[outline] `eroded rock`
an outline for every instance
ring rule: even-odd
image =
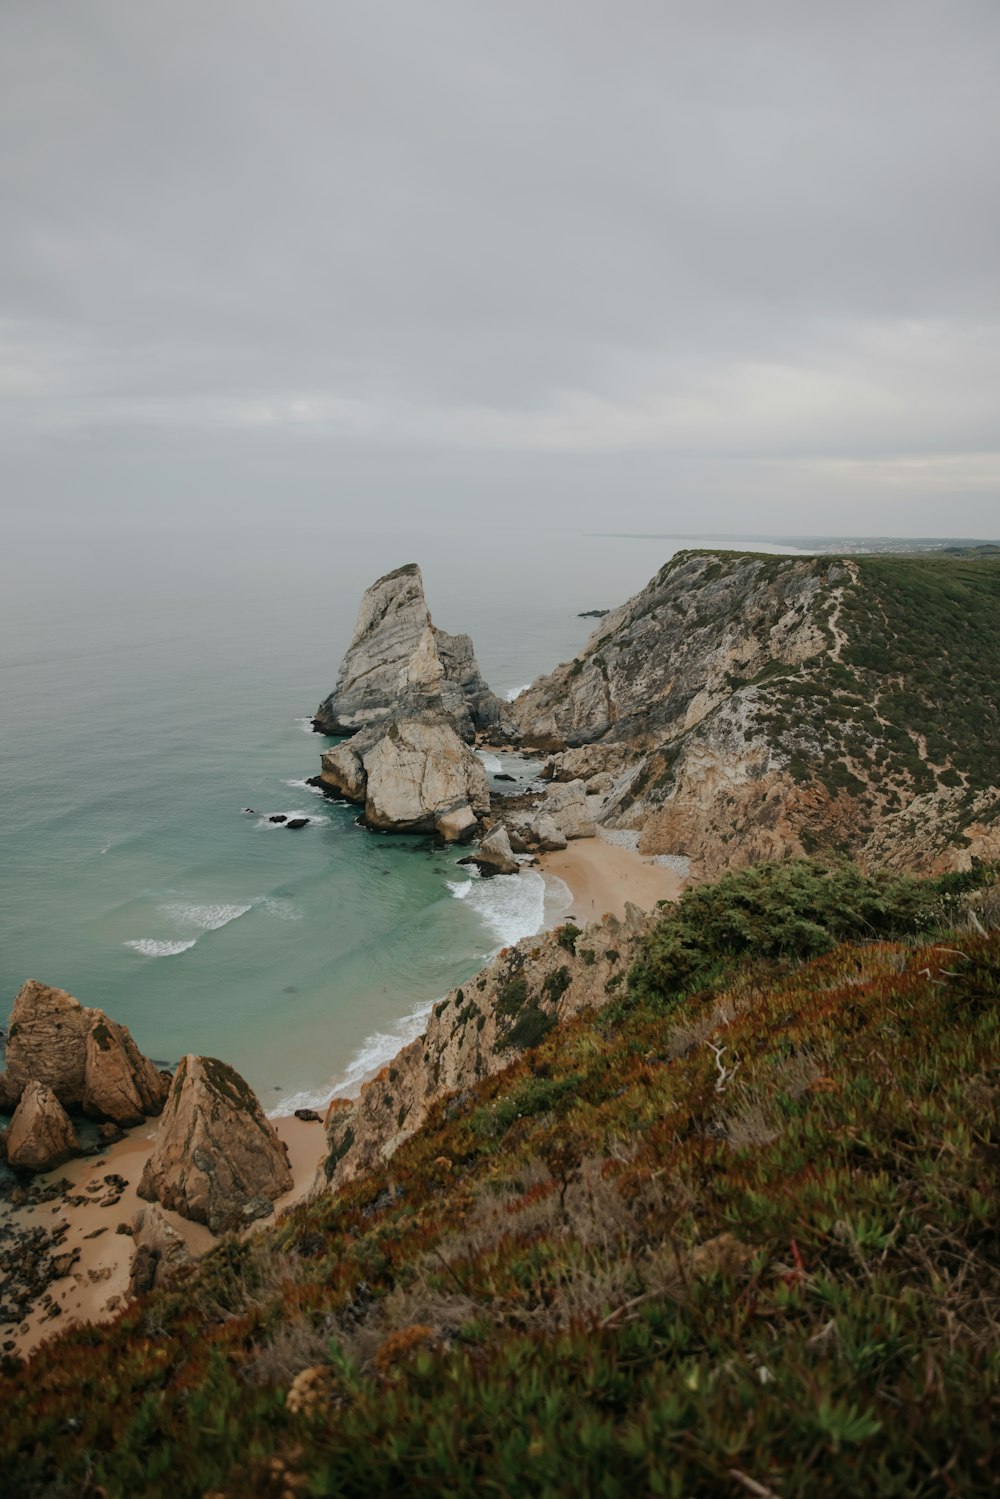
[[[429,713],[416,717],[375,724],[348,743],[323,753],[321,779],[325,789],[364,806],[364,822],[372,828],[408,832],[437,832],[447,841],[458,841],[474,829],[478,816],[489,810],[488,777],[482,762],[466,745],[445,717]]]
[[[0,1106],[12,1112],[29,1080],[41,1082],[51,1089],[65,1109],[80,1109],[93,1119],[108,1120],[123,1126],[137,1123],[161,1110],[170,1081],[139,1050],[127,1028],[110,1019],[99,1009],[85,1007],[65,991],[29,979],[17,994],[11,1015],[5,1074],[0,1075]]]
[[[30,1080],[23,1089],[6,1136],[6,1152],[9,1165],[16,1169],[35,1172],[49,1171],[78,1153],[80,1147],[73,1125],[52,1089],[42,1082]]]
[[[341,666],[334,692],[319,706],[314,721],[316,728],[328,734],[353,734],[375,722],[394,716],[431,709],[449,715],[461,736],[471,743],[477,731],[512,724],[507,706],[492,693],[480,674],[469,635],[450,635],[434,626],[426,604],[420,568],[412,562],[385,575],[367,589],[362,599],[352,639]]]
[[[267,1119],[255,1094],[234,1068],[216,1059],[187,1055],[179,1063],[164,1110],[155,1146],[148,1160],[138,1188],[138,1195],[208,1226],[214,1234],[241,1227],[272,1212],[274,1201],[294,1185],[286,1147]]]

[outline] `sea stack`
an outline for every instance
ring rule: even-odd
[[[216,1059],[187,1055],[180,1062],[170,1090],[154,1149],[146,1164],[137,1195],[206,1225],[214,1234],[247,1226],[253,1220],[272,1214],[274,1201],[294,1185],[286,1148],[265,1115],[254,1092],[234,1068]]]
[[[363,595],[352,639],[343,660],[334,691],[318,706],[314,721],[317,731],[332,735],[352,735],[378,721],[432,710],[448,715],[461,739],[473,743],[477,731],[505,731],[501,726],[509,716],[506,705],[492,693],[480,673],[469,635],[450,635],[434,626],[425,600],[422,576],[418,565],[410,562],[378,579]]]

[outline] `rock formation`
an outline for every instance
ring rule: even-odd
[[[553,785],[547,787],[542,805],[542,815],[553,822],[565,838],[570,839],[596,837],[596,825],[587,803],[587,792],[582,779]]]
[[[570,927],[523,940],[500,953],[488,967],[433,1008],[425,1033],[399,1052],[391,1064],[363,1087],[356,1100],[333,1099],[325,1123],[329,1148],[324,1175],[335,1186],[375,1168],[422,1124],[435,1100],[459,1089],[456,1107],[461,1105],[461,1090],[509,1065],[520,1053],[539,1044],[553,1024],[586,1008],[603,1006],[623,981],[631,942],[649,929],[655,918],[628,905],[626,922],[610,916],[580,932]]]
[[[363,821],[371,828],[410,832],[436,832],[447,841],[456,841],[471,835],[481,814],[489,810],[488,777],[481,760],[470,750],[444,716],[427,712],[420,716],[377,723],[322,755],[321,786],[365,807]]]
[[[219,1060],[187,1055],[180,1062],[167,1099],[154,1148],[146,1164],[137,1195],[207,1225],[214,1234],[241,1227],[272,1212],[274,1200],[293,1187],[287,1149],[264,1114],[253,1092],[234,1069]]]
[[[132,1237],[136,1246],[136,1252],[131,1266],[129,1294],[133,1297],[168,1283],[175,1272],[190,1263],[193,1257],[184,1239],[169,1222],[160,1207],[154,1202],[139,1210],[132,1225]]]
[[[502,823],[495,826],[482,840],[476,852],[459,861],[462,864],[476,864],[485,877],[497,874],[517,874],[520,868],[514,856],[507,830]]]
[[[713,878],[729,867],[805,852],[840,853],[867,863],[933,872],[1000,857],[1000,700],[1000,568],[995,561],[913,557],[789,557],[683,551],[670,560],[642,592],[601,621],[579,656],[534,683],[514,704],[525,744],[554,752],[545,773],[555,783],[579,781],[602,798],[595,820],[607,827],[639,833],[641,853],[686,856],[694,878]]]
[[[109,1019],[102,1010],[84,1007],[67,992],[28,979],[16,997],[10,1019],[5,1073],[0,1074],[0,1107],[12,1111],[29,1081],[38,1081],[50,1088],[65,1109],[81,1109],[89,1117],[128,1126],[160,1112],[170,1083],[138,1049],[127,1028]]]
[[[492,730],[511,720],[507,704],[496,698],[481,677],[469,635],[450,635],[434,626],[425,601],[421,572],[417,564],[408,564],[378,579],[363,595],[352,639],[341,666],[334,692],[317,708],[315,728],[330,735],[351,735],[379,720],[433,710],[449,715],[461,737],[471,743],[477,730]]]
[[[24,1087],[5,1139],[6,1154],[9,1165],[18,1170],[41,1172],[53,1169],[79,1152],[79,1143],[72,1123],[52,1090],[42,1082],[31,1080]]]

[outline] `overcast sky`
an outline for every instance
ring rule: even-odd
[[[508,517],[620,530],[995,535],[1000,531],[1000,3],[988,0],[250,0],[1,0],[0,22],[0,493],[14,523],[165,524],[413,518]]]

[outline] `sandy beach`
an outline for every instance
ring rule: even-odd
[[[144,1204],[135,1191],[158,1127],[155,1119],[129,1132],[126,1138],[97,1156],[78,1159],[35,1181],[40,1186],[65,1179],[71,1183],[66,1196],[13,1211],[20,1226],[53,1228],[65,1223],[67,1233],[58,1253],[76,1257],[68,1272],[49,1286],[50,1306],[37,1303],[22,1325],[6,1333],[19,1355],[26,1356],[45,1339],[74,1323],[109,1320],[126,1304],[135,1243],[129,1233],[116,1231],[119,1225],[131,1225]],[[563,880],[574,896],[571,914],[580,924],[599,919],[607,912],[623,918],[626,900],[644,909],[679,898],[684,882],[678,875],[629,849],[593,838],[572,841],[566,850],[541,855],[539,868]],[[326,1144],[322,1124],[285,1117],[272,1120],[288,1148],[295,1186],[274,1204],[276,1216],[310,1192]],[[207,1228],[169,1211],[163,1214],[195,1255],[205,1252],[215,1240]]]
[[[147,1206],[136,1190],[159,1123],[154,1118],[96,1157],[74,1159],[52,1173],[34,1178],[34,1184],[69,1180],[68,1197],[89,1199],[69,1202],[63,1197],[13,1211],[20,1226],[52,1229],[65,1223],[67,1231],[59,1255],[79,1255],[67,1274],[52,1283],[48,1293],[59,1312],[38,1303],[18,1328],[4,1331],[3,1341],[13,1338],[16,1353],[26,1357],[38,1344],[74,1323],[108,1321],[126,1304],[135,1244],[129,1233],[116,1231],[119,1224],[132,1225],[138,1212]],[[276,1215],[310,1192],[326,1144],[322,1124],[289,1117],[271,1121],[288,1147],[294,1182],[293,1188],[275,1203]],[[163,1215],[196,1256],[205,1252],[215,1241],[208,1228],[161,1208]],[[113,1178],[125,1181],[121,1188]]]
[[[540,855],[539,866],[544,872],[560,877],[573,894],[573,914],[579,923],[593,921],[608,913],[623,917],[626,900],[643,909],[652,909],[658,901],[677,901],[684,887],[684,881],[673,871],[655,864],[634,850],[610,844],[600,838],[573,839],[565,850]]]

